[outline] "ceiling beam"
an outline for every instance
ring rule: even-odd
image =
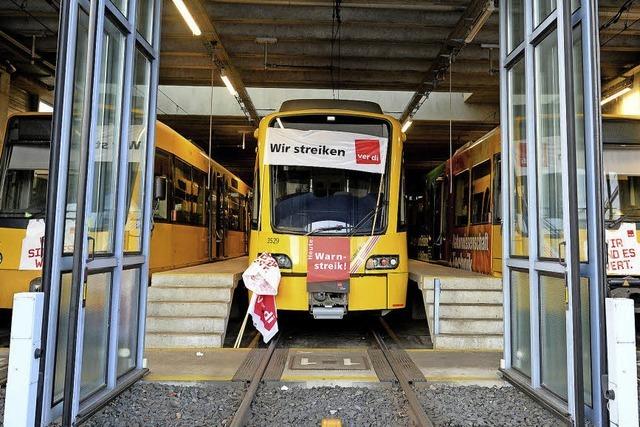
[[[238,95],[236,96],[241,108],[245,111],[248,118],[254,125],[258,125],[260,118],[241,78],[239,74],[231,62],[229,56],[220,39],[220,37],[208,13],[201,0],[190,0],[191,9],[194,13],[196,21],[198,22],[203,32],[202,36],[206,42],[205,47],[210,48],[212,53],[224,68],[225,73],[232,83]]]
[[[402,0],[398,1],[388,0],[351,0],[341,4],[341,7],[348,8],[381,9],[393,9],[429,11],[431,12],[438,11],[446,12],[457,11],[461,11],[467,1],[463,0],[450,0],[446,2],[434,1],[410,0]],[[333,7],[332,2],[313,0],[210,0],[211,3],[223,4],[264,5],[298,6]]]
[[[603,92],[632,77],[636,74],[640,72],[640,64],[628,70],[621,75],[613,79],[602,85],[601,91]]]
[[[55,66],[46,60],[41,56],[37,53],[15,39],[3,31],[0,31],[0,38],[4,39],[9,45],[11,47],[16,50],[22,55],[26,58],[38,63],[41,67],[51,75],[55,75]]]
[[[443,78],[450,66],[452,61],[455,57],[466,44],[465,39],[469,34],[473,25],[489,8],[493,7],[493,0],[473,0],[464,12],[443,44],[436,58],[432,63],[429,70],[425,74],[421,84],[410,100],[402,114],[400,120],[403,122],[414,115],[428,96],[436,87]]]

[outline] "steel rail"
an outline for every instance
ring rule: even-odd
[[[379,321],[382,326],[385,330],[385,331],[394,342],[396,346],[401,349],[403,348],[400,339],[383,317],[379,317]]]
[[[246,419],[259,386],[279,340],[280,336],[279,333],[271,342],[266,352],[262,357],[259,365],[252,377],[250,381],[249,386],[230,424],[230,427],[242,427],[246,425]]]
[[[423,427],[433,427],[434,425],[426,413],[417,396],[413,389],[395,360],[390,356],[388,347],[374,328],[370,329],[379,347],[397,379],[400,386],[409,404],[411,411],[411,415],[416,425]]]

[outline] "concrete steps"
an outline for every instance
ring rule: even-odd
[[[215,288],[193,287],[182,286],[180,287],[154,287],[152,286],[148,295],[148,301],[173,301],[178,302],[182,301],[187,302],[193,301],[210,302],[230,302],[232,295],[232,288]]]
[[[148,291],[145,348],[219,348],[223,346],[234,290],[246,266],[246,258],[235,259],[153,274],[151,282],[152,284]]]
[[[441,293],[440,300],[440,304],[449,303],[482,304],[493,304],[502,306],[503,295],[501,290],[493,290],[475,289],[471,290],[459,289],[451,289],[447,288],[446,291]],[[426,301],[429,303],[433,303],[434,296],[433,291],[425,293]]]
[[[177,333],[173,334],[165,333],[151,333],[147,332],[145,346],[147,348],[222,348],[223,338],[221,334],[209,334]]]
[[[225,320],[223,316],[219,317],[148,317],[146,331],[162,333],[162,332],[181,333],[220,333],[224,332],[225,324]]]
[[[216,317],[226,317],[229,303],[225,302],[208,302],[170,301],[148,301],[147,306],[147,316],[148,320],[151,316],[164,317],[205,317],[209,316]]]
[[[467,333],[489,334],[502,335],[503,331],[503,321],[499,319],[471,318],[452,318],[440,317],[440,332],[444,334],[448,333],[452,333],[454,334],[460,331],[464,331]]]
[[[446,303],[440,302],[440,318],[445,317],[461,319],[503,319],[503,308],[501,304],[481,303],[472,304],[468,303]],[[428,316],[433,316],[433,303],[425,303],[425,307],[428,311],[427,312]],[[447,293],[443,289],[442,294]]]
[[[465,333],[454,334],[440,333],[435,338],[433,342],[434,348],[443,349],[474,350],[483,350],[487,351],[494,350],[501,350],[503,347],[503,335],[484,334],[476,333],[475,334]]]
[[[491,351],[503,349],[503,299],[501,279],[457,269],[411,260],[410,265],[410,276],[418,285],[422,292],[432,341],[435,349],[468,350],[484,350]],[[438,334],[434,334],[436,323],[434,316],[434,281],[437,277],[440,281]]]

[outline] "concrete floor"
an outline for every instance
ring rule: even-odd
[[[367,347],[350,348],[289,348],[285,367],[280,380],[318,385],[340,385],[344,386],[363,385],[379,382],[367,352]],[[147,349],[145,355],[150,373],[145,380],[160,382],[187,382],[230,381],[251,349],[228,349],[177,349],[173,350]],[[424,349],[406,351],[428,382],[489,386],[505,384],[497,374],[502,353],[498,352],[463,351],[440,351]]]
[[[236,349],[145,349],[145,357],[150,373],[145,379],[149,381],[168,382],[193,382],[216,381],[230,381],[250,350],[246,348]]]
[[[452,383],[468,385],[478,385],[489,386],[506,384],[497,373],[503,353],[491,351],[467,351],[445,350],[423,350],[415,349],[406,351],[428,381],[440,383]]]

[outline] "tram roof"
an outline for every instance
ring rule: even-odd
[[[292,100],[288,100],[282,103],[279,112],[289,112],[294,111],[315,109],[324,110],[350,110],[378,114],[383,114],[383,111],[379,104],[370,101],[350,100],[318,99],[296,99]]]

